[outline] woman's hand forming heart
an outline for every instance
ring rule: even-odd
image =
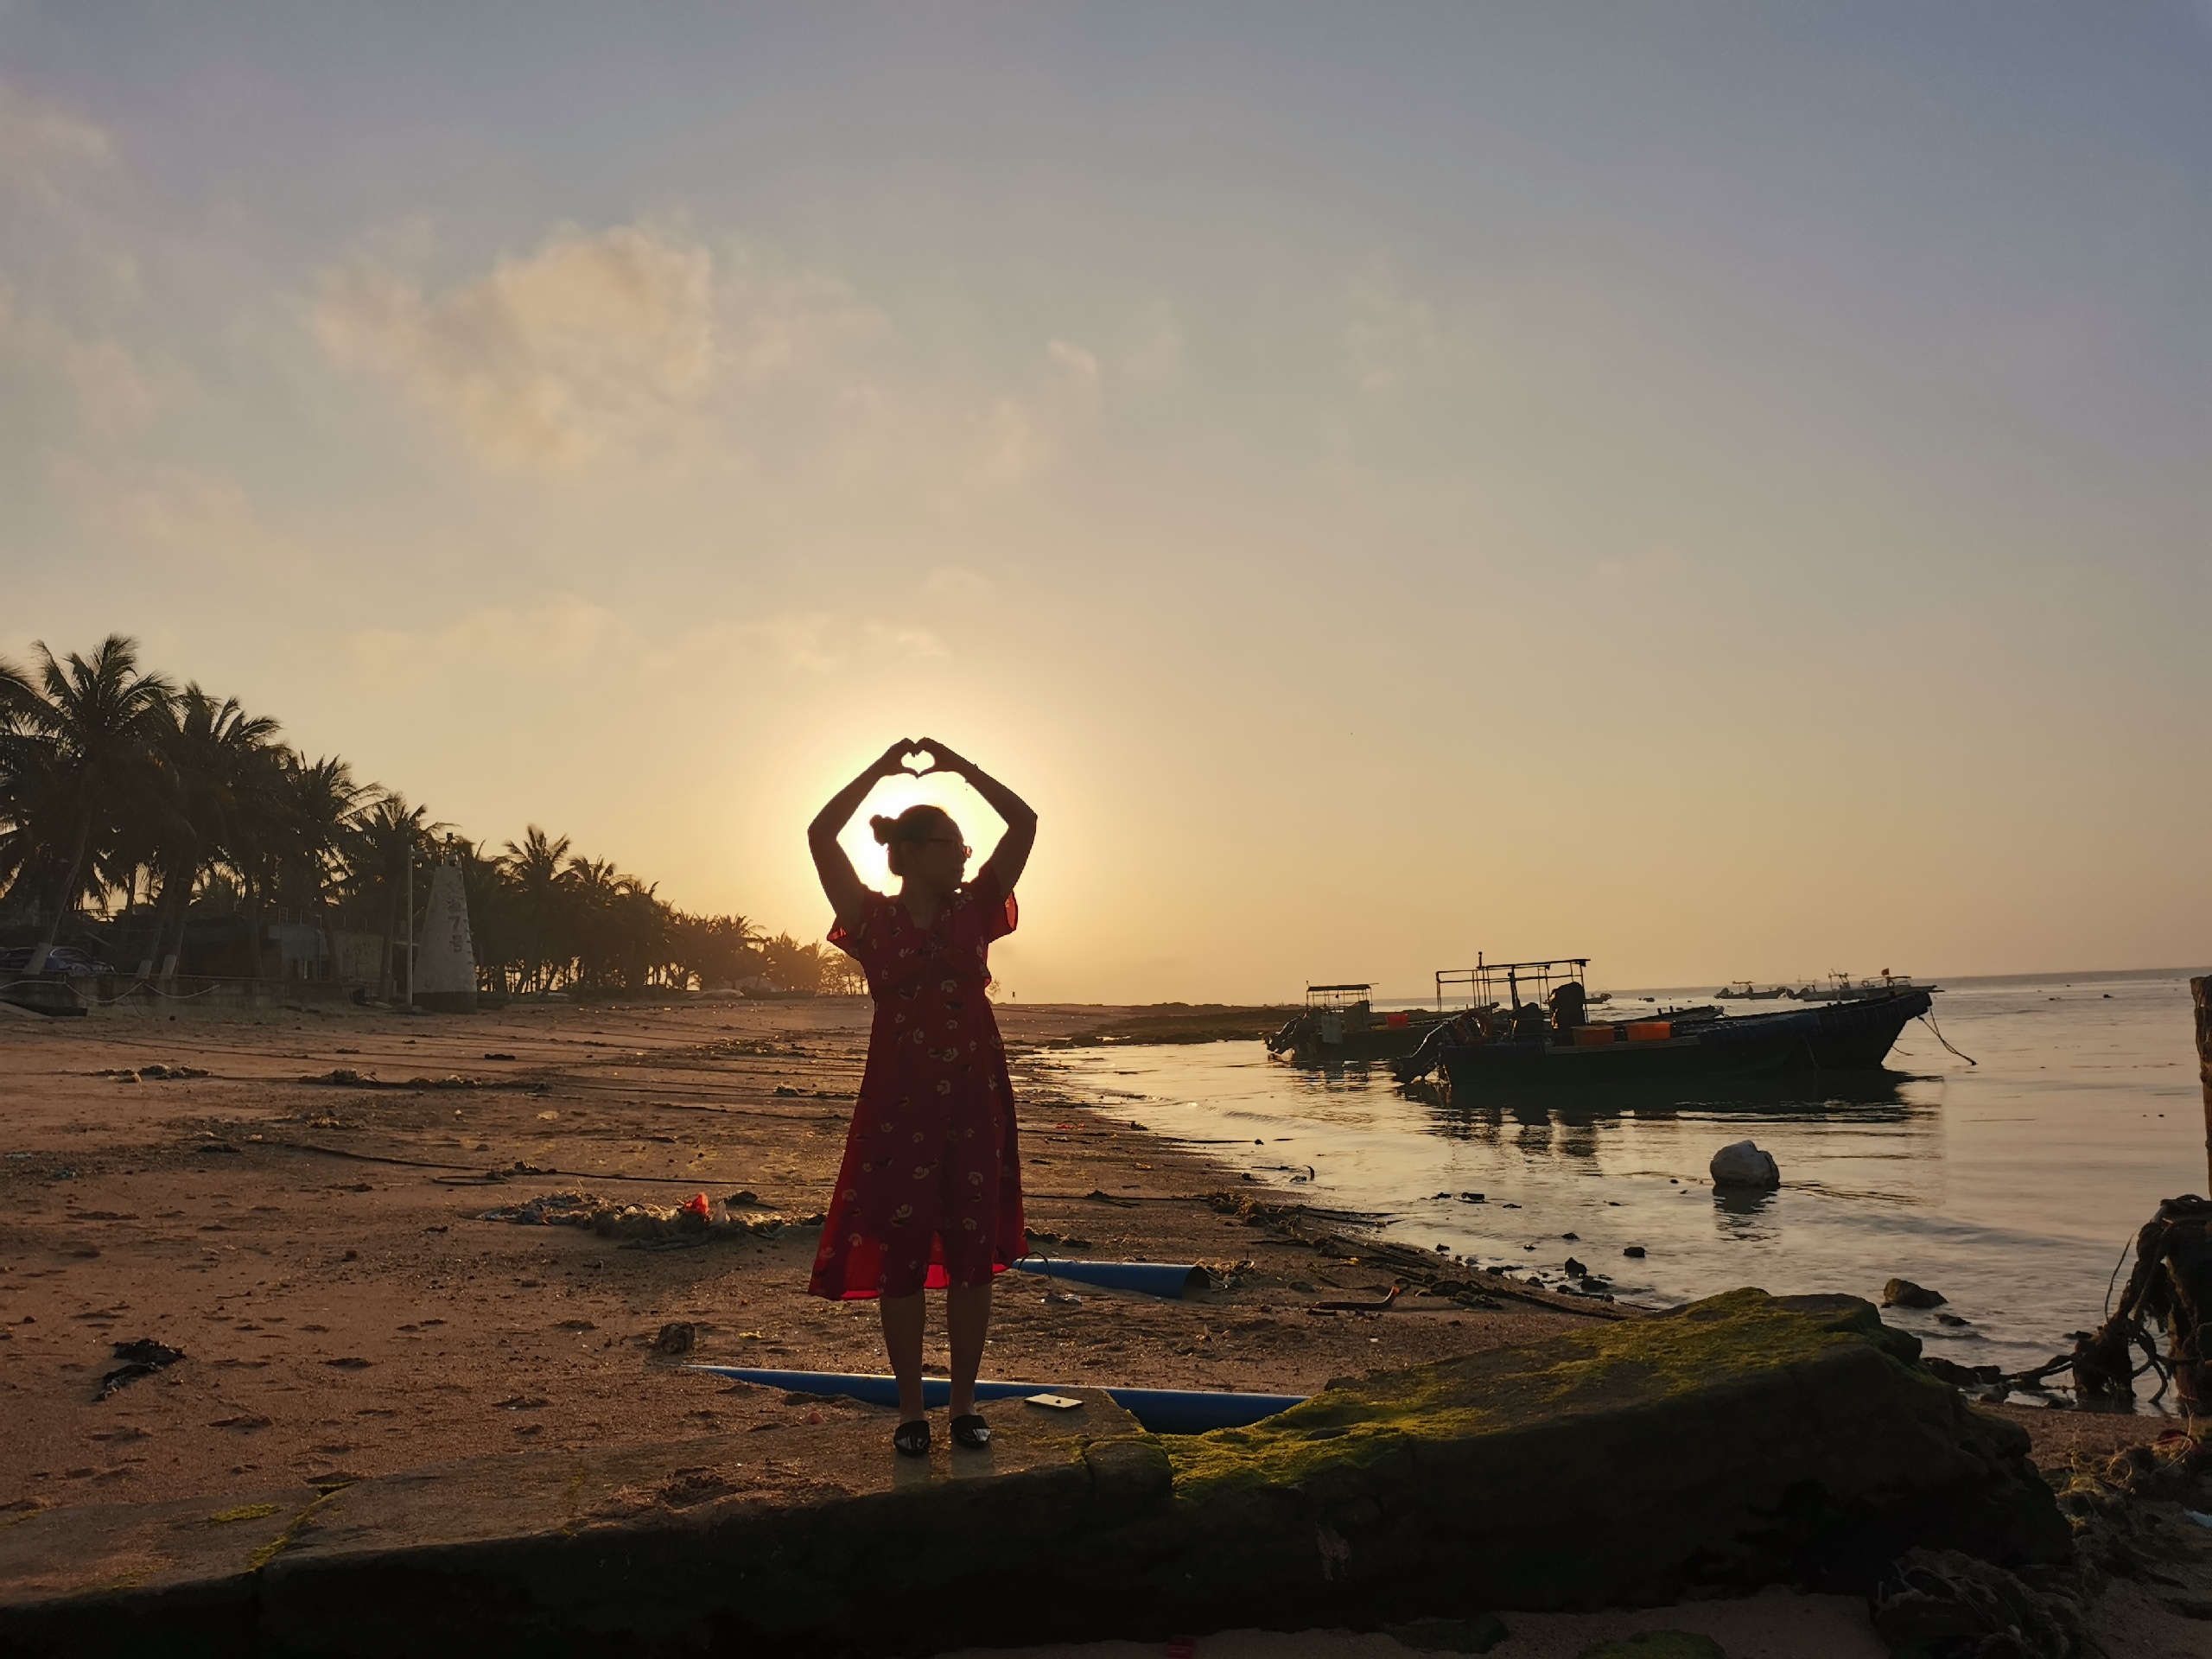
[[[924,746],[912,740],[903,738],[893,742],[878,760],[872,769],[873,775],[885,777],[905,775],[911,777],[923,774],[906,764],[908,756],[924,752]]]
[[[930,757],[931,764],[916,775],[925,776],[937,772],[944,772],[963,777],[970,777],[975,770],[972,764],[938,740],[924,737],[916,747]]]

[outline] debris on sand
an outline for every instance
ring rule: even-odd
[[[143,1376],[149,1376],[185,1357],[185,1351],[148,1338],[113,1344],[113,1357],[125,1362],[104,1374],[96,1400],[105,1400],[127,1383]]]
[[[793,1217],[777,1213],[747,1217],[730,1216],[723,1205],[662,1206],[608,1198],[581,1191],[554,1192],[480,1213],[479,1219],[529,1225],[567,1225],[586,1229],[602,1237],[642,1242],[703,1243],[710,1240],[772,1236],[788,1226],[818,1225],[823,1217],[819,1214]]]
[[[388,1081],[378,1078],[373,1072],[365,1073],[348,1067],[338,1067],[327,1073],[305,1076],[298,1079],[302,1084],[372,1090],[469,1090],[490,1089],[526,1089],[537,1086],[525,1079],[480,1078],[455,1074],[441,1077],[416,1077],[402,1081]]]

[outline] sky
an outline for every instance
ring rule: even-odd
[[[1001,983],[1023,1000],[1294,1000],[1307,981],[1368,980],[1402,995],[1472,960],[1589,955],[1599,987],[1897,970],[1928,976],[2212,961],[2212,5],[1320,4],[36,4],[0,0],[0,655],[89,649],[110,631],[494,846],[536,823],[653,882],[669,900],[817,938],[829,923],[803,837],[819,804],[894,738],[938,736],[1022,793],[1043,819],[1018,933],[994,950]],[[936,778],[880,795],[944,801],[983,850],[997,826],[963,786]]]

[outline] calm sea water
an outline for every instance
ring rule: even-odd
[[[2196,1074],[2186,975],[2162,972],[1954,982],[1936,997],[1936,1020],[1973,1066],[1946,1052],[1923,1022],[1908,1026],[1886,1071],[1839,1098],[1808,1083],[1796,1094],[1614,1109],[1549,1103],[1471,1110],[1408,1096],[1379,1065],[1302,1072],[1268,1058],[1257,1042],[1071,1050],[1051,1058],[1069,1090],[1219,1156],[1289,1198],[1388,1214],[1389,1238],[1559,1282],[1569,1255],[1611,1279],[1621,1299],[1658,1306],[1747,1284],[1780,1294],[1841,1291],[1876,1299],[1885,1280],[1901,1275],[1942,1292],[1961,1327],[1899,1308],[1886,1317],[1961,1363],[2021,1366],[2054,1355],[2101,1319],[2115,1261],[2163,1197],[2206,1191],[2205,1124]],[[1748,1137],[1776,1155],[1785,1185],[1748,1201],[1714,1193],[1707,1170],[1716,1148]],[[1701,992],[1676,992],[1660,1001],[1701,1001]]]

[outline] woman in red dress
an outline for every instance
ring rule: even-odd
[[[829,938],[863,967],[875,1008],[864,1078],[808,1290],[830,1299],[879,1299],[885,1342],[900,1396],[900,1423],[893,1438],[899,1452],[923,1456],[930,1446],[921,1380],[925,1287],[946,1288],[950,1356],[950,1433],[957,1446],[986,1446],[991,1432],[974,1408],[974,1389],[989,1319],[993,1276],[1026,1252],[1014,1114],[1001,1043],[987,998],[988,944],[1015,928],[1014,890],[1034,843],[1036,814],[1012,791],[936,740],[898,741],[825,806],[808,831],[816,867],[837,920]],[[974,880],[963,880],[969,850],[944,810],[927,804],[870,821],[902,888],[890,897],[864,887],[836,838],[879,779],[937,772],[963,777],[1008,826]],[[932,762],[918,772],[903,763],[925,752]]]

